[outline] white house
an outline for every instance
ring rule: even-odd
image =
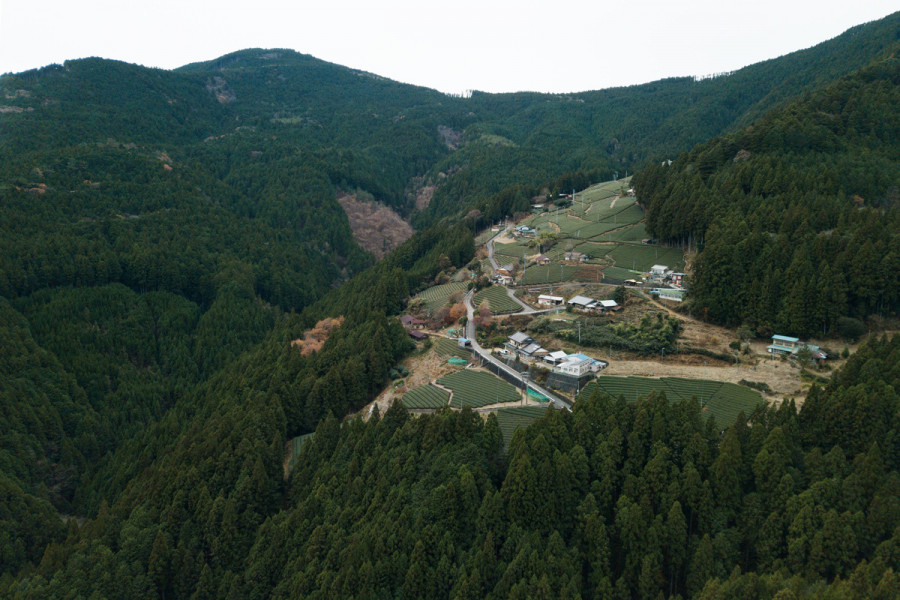
[[[582,353],[577,353],[567,356],[556,364],[552,369],[553,372],[579,377],[589,372],[597,372],[607,364],[596,360]]]
[[[664,265],[653,265],[650,270],[650,277],[654,279],[658,279],[662,280],[666,275],[669,271],[668,266]]]

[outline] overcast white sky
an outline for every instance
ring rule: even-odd
[[[458,0],[436,3],[425,0],[242,0],[0,0],[0,73],[15,72],[90,55],[168,69],[250,47],[290,48],[322,59],[402,81],[453,93],[471,89],[496,92],[531,90],[546,92],[580,91],[640,83],[677,75],[701,75],[731,70],[817,44],[857,24],[879,19],[899,9],[898,0],[752,0],[739,2],[720,0],[593,0]]]

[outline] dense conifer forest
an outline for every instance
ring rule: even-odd
[[[900,339],[872,339],[799,410],[790,402],[727,424],[706,420],[697,402],[673,403],[655,395],[632,404],[597,393],[503,440],[496,422],[465,411],[413,417],[398,404],[366,420],[353,416],[386,386],[389,372],[414,346],[396,318],[410,296],[468,264],[474,257],[473,233],[491,221],[528,208],[535,196],[566,191],[633,170],[651,231],[663,240],[688,241],[698,249],[694,305],[710,320],[768,331],[841,333],[897,311],[898,294],[898,13],[811,48],[708,80],[682,78],[580,94],[485,94],[460,99],[282,50],[248,50],[167,72],[93,57],[0,78],[0,598],[244,598],[293,597],[425,598],[892,598],[900,595],[900,443],[898,439]],[[356,243],[337,196],[358,191],[410,219],[418,232],[379,262]],[[304,333],[327,317],[340,323],[316,352],[296,348]],[[290,473],[284,463],[286,441],[313,432]]]
[[[900,306],[900,96],[900,60],[892,55],[769,114],[746,128],[694,148],[671,164],[649,166],[633,179],[647,213],[649,231],[662,240],[697,243],[702,249],[697,261],[692,292],[694,307],[711,319],[732,325],[747,323],[765,336],[778,329],[802,336],[836,332],[847,318],[861,319],[873,314],[895,314]]]

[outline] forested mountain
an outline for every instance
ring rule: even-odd
[[[671,164],[651,166],[634,177],[634,184],[647,210],[648,230],[661,239],[682,242],[694,240],[703,248],[697,260],[692,288],[693,306],[713,320],[733,325],[745,322],[765,336],[777,330],[795,335],[823,334],[836,330],[847,317],[863,318],[871,314],[895,314],[900,307],[900,59],[892,54],[783,108],[771,112],[750,126],[698,146]]]
[[[865,252],[896,262],[896,200],[886,185],[896,180],[896,59],[855,72],[893,47],[900,24],[900,13],[804,51],[708,80],[678,79],[584,94],[482,94],[460,99],[281,50],[247,50],[171,72],[91,58],[0,78],[0,596],[17,598],[92,597],[234,598],[279,596],[468,597],[698,595],[732,598],[741,586],[774,591],[788,585],[800,597],[844,593],[850,575],[854,594],[890,597],[894,585],[896,511],[896,341],[874,344],[828,389],[811,395],[809,415],[844,414],[860,423],[849,431],[827,417],[807,422],[787,407],[725,432],[701,424],[696,404],[670,406],[662,397],[631,405],[600,397],[582,400],[573,415],[551,414],[502,450],[495,424],[464,412],[410,420],[397,406],[382,418],[338,424],[382,389],[390,369],[411,347],[395,316],[411,294],[473,259],[474,207],[486,220],[523,209],[537,192],[569,189],[677,152],[783,106],[752,126],[770,132],[739,168],[793,143],[782,120],[826,116],[829,129],[803,133],[794,150],[808,196],[836,194],[815,182],[804,144],[822,139],[822,153],[841,150],[832,167],[855,169],[855,186],[813,213],[821,222],[784,235],[744,224],[759,245],[823,239],[827,250],[853,256],[841,240],[857,240]],[[411,218],[420,231],[379,262],[356,245],[337,195],[358,190]],[[643,177],[652,228],[669,238],[658,216],[669,201],[657,193],[705,151],[703,185],[713,186],[735,140],[754,130],[737,130],[677,161],[669,171],[649,170]],[[896,302],[883,279],[846,293],[846,314],[861,315]],[[318,430],[291,479],[285,480],[282,451],[287,438]],[[292,344],[325,317],[340,323],[318,351],[303,353]],[[717,212],[703,227],[704,255],[714,257]],[[699,297],[711,290],[712,259],[700,258]],[[754,519],[772,519],[763,545],[751,529]],[[835,208],[847,193],[861,196],[863,209]],[[788,314],[820,327],[805,305]],[[859,415],[871,403],[880,419],[870,423]],[[788,205],[787,214],[799,225],[807,213]]]

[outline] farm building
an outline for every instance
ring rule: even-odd
[[[513,264],[507,264],[500,267],[495,272],[500,275],[504,275],[508,276],[512,274],[513,268]]]
[[[430,337],[425,333],[421,331],[413,329],[414,330],[408,330],[408,333],[411,338],[417,341],[422,341]]]
[[[580,252],[575,251],[571,251],[564,254],[564,260],[574,262],[586,262],[588,258],[587,254]]]
[[[682,302],[683,300],[684,291],[670,288],[655,288],[649,293],[657,295],[659,299],[669,300],[671,301]]]
[[[566,352],[562,351],[549,352],[545,357],[543,357],[544,362],[553,365],[557,365],[568,356]]]
[[[599,300],[598,303],[603,311],[612,311],[616,312],[622,310],[622,308],[616,301],[612,300]]]
[[[538,304],[545,306],[559,306],[565,301],[563,297],[548,295],[540,295],[538,298]]]
[[[471,347],[471,341],[467,338],[463,337],[459,337],[461,338],[458,338],[457,343],[458,347],[461,348],[466,349]]]
[[[403,315],[400,319],[403,326],[408,330],[412,330],[423,329],[427,323],[420,319],[414,317],[410,315]]]
[[[581,295],[577,295],[568,300],[567,304],[575,309],[580,310],[590,310],[590,306],[594,305],[597,302],[592,298]]]
[[[537,264],[544,265],[548,264],[552,261],[551,260],[550,258],[546,256],[541,254],[533,258],[533,262]]]

